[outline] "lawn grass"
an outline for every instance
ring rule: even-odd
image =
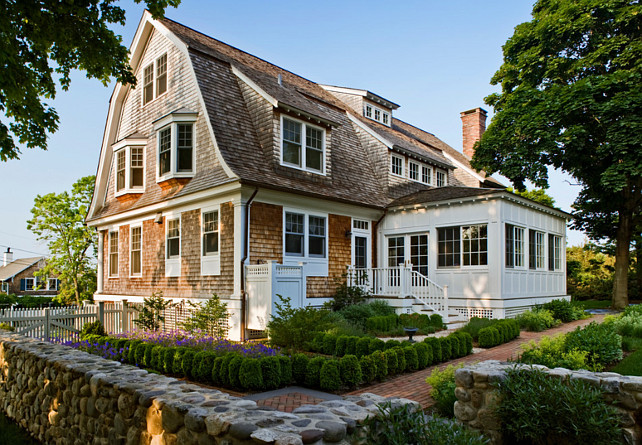
[[[611,307],[611,300],[584,300],[580,301],[573,301],[574,304],[583,308],[584,309],[607,309]]]
[[[40,443],[34,439],[24,430],[11,420],[4,415],[4,413],[0,412],[0,445],[37,445]]]
[[[642,376],[642,349],[638,349],[638,350],[628,356],[615,366],[611,371],[624,375],[638,376]]]

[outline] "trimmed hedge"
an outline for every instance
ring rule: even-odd
[[[432,363],[439,363],[443,361],[441,344],[437,337],[428,337],[424,339],[424,343],[425,343],[431,347],[433,356],[433,360]]]
[[[441,355],[442,361],[449,361],[452,357],[453,359],[452,349],[452,345],[451,341],[449,337],[441,337],[438,339],[441,345]]]
[[[295,383],[299,385],[305,384],[306,377],[307,371],[307,367],[310,360],[308,356],[302,353],[298,353],[293,356],[292,361],[292,372]]]
[[[262,357],[260,360],[263,378],[263,388],[269,390],[278,388],[281,383],[281,371],[280,360],[275,356],[269,356],[267,357]]]
[[[504,320],[498,320],[489,326],[479,330],[478,339],[479,346],[483,348],[487,348],[496,346],[500,344],[508,342],[519,336],[519,325],[517,321],[512,319],[506,319]]]
[[[375,380],[377,372],[377,368],[373,358],[369,354],[368,356],[364,356],[359,359],[359,363],[362,373],[362,379],[365,384],[369,384]]]
[[[305,383],[306,386],[315,387],[319,387],[320,383],[320,371],[322,366],[326,359],[322,357],[315,357],[308,362],[306,370]]]
[[[403,348],[406,361],[406,369],[409,371],[414,371],[418,370],[418,355],[416,349],[412,346],[407,346]]]
[[[259,360],[254,358],[244,358],[239,369],[239,380],[242,387],[248,390],[259,390],[263,389],[264,385],[261,365]]]
[[[241,386],[240,379],[240,368],[243,361],[245,358],[239,355],[235,355],[233,359],[229,362],[228,369],[228,376],[229,386],[233,387],[233,388]],[[223,360],[219,360],[218,363],[219,371]],[[214,374],[214,367],[218,365],[214,365],[213,364],[211,375],[212,377]],[[218,359],[217,357],[214,361],[215,364]]]
[[[377,316],[366,319],[366,330],[370,332],[387,332],[391,331],[396,328],[399,324],[399,316],[395,314],[391,315],[383,316]]]
[[[386,361],[387,368],[390,375],[395,375],[398,371],[399,367],[398,363],[397,354],[394,349],[388,349],[383,352],[383,357]]]
[[[280,385],[285,386],[289,385],[292,381],[293,375],[293,365],[292,361],[290,357],[284,356],[276,356],[279,360],[281,371],[281,378]]]
[[[173,373],[173,369],[174,357],[176,353],[177,349],[176,347],[164,347],[162,355],[162,370],[164,373],[171,374]]]
[[[417,357],[418,369],[423,369],[429,366],[432,361],[432,351],[429,345],[425,343],[421,342],[414,345],[413,346],[416,351]]]
[[[357,357],[361,357],[369,354],[369,350],[370,338],[366,337],[362,337],[357,341],[355,354]]]
[[[377,379],[382,380],[386,378],[389,374],[389,368],[388,370],[387,360],[383,357],[383,352],[379,351],[375,351],[370,356],[375,364],[376,370],[376,375]]]
[[[334,391],[338,390],[341,386],[341,374],[339,368],[339,364],[337,360],[325,360],[322,365],[320,370],[319,385],[321,389],[328,391]],[[350,357],[355,357],[353,356],[347,356]]]
[[[341,374],[341,381],[348,387],[352,388],[360,384],[363,378],[363,375],[359,360],[356,356],[352,355],[347,355],[343,357],[339,360]]]

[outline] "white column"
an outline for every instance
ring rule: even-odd
[[[104,267],[103,263],[104,259],[104,254],[103,256],[104,248],[104,231],[98,230],[98,240],[97,263],[97,293],[102,293],[104,287],[103,282],[104,274],[103,276]]]
[[[241,294],[241,275],[242,277],[241,262],[243,256],[245,244],[244,234],[245,214],[246,208],[240,197],[233,201],[234,215],[234,285],[233,298],[240,298]]]

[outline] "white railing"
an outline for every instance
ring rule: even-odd
[[[448,317],[448,307],[447,286],[442,287],[418,272],[412,270],[412,264],[406,264],[395,267],[379,268],[348,268],[348,285],[360,287],[376,296],[392,298],[413,298],[435,312],[441,313],[443,317]]]

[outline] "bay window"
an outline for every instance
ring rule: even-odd
[[[157,183],[175,177],[192,177],[195,171],[195,137],[194,124],[197,114],[189,112],[174,112],[156,121],[154,126],[157,137]]]

